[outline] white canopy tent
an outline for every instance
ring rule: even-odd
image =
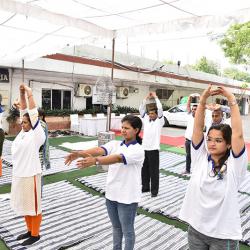
[[[0,30],[1,34],[0,45],[0,52],[1,62],[6,65],[12,66],[23,59],[30,60],[53,53],[59,52],[62,48],[79,44],[97,44],[106,41],[110,41],[110,45],[113,38],[117,40],[116,44],[120,43],[138,45],[138,44],[153,41],[159,39],[172,39],[178,35],[215,36],[220,32],[225,30],[232,23],[248,21],[250,16],[250,4],[248,0],[229,1],[227,0],[212,0],[208,1],[202,0],[128,0],[124,1],[110,0],[0,0]]]

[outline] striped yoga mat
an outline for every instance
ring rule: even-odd
[[[97,196],[93,196],[86,192],[64,181],[55,183],[44,186],[43,207],[43,221],[41,227],[41,239],[33,245],[28,248],[34,250],[54,250],[63,248],[72,249],[112,249],[112,245],[111,224],[108,217],[105,204],[105,199]],[[144,249],[148,250],[163,249],[188,249],[187,242],[186,232],[142,215],[136,217],[135,225],[136,231],[136,249]],[[16,240],[16,236],[26,231],[24,219],[15,215],[10,208],[9,200],[2,200],[0,203],[0,236],[6,243],[9,248],[15,250],[27,249],[20,245],[21,241]]]
[[[175,166],[185,162],[186,158],[184,155],[181,155],[169,152],[162,151],[161,153],[160,151],[160,168],[166,170],[171,171],[170,169],[176,170]],[[177,172],[174,173],[180,173],[185,169],[185,165],[184,168]]]
[[[77,168],[74,162],[69,166],[65,166],[64,162],[64,158],[61,158],[57,159],[52,159],[51,162],[51,168],[43,171],[43,176],[45,176],[60,172],[65,172],[74,170]],[[3,173],[1,177],[0,178],[0,185],[10,184],[12,179],[12,167],[8,166],[7,167],[4,163],[3,165],[4,165],[3,169]]]
[[[160,173],[160,185],[159,192],[157,197],[151,198],[150,193],[143,193],[142,200],[139,204],[139,208],[140,207],[151,213],[158,213],[163,215],[174,219],[178,219],[179,212],[183,201],[188,183],[188,181],[174,176],[167,176]],[[107,173],[101,173],[93,176],[83,177],[78,179],[81,183],[102,193],[105,193],[105,189]],[[250,219],[250,213],[248,213],[248,208],[250,211],[250,196],[246,194],[238,193],[238,195],[242,225],[249,225],[248,222]],[[249,234],[250,228],[245,226],[243,233],[243,242],[248,242],[250,238]]]
[[[43,201],[43,221],[41,227],[41,239],[29,248],[34,250],[43,249],[50,250],[73,245],[99,234],[106,230],[111,230],[111,225],[108,218],[105,205],[105,200],[97,196],[93,196],[66,182],[62,181],[57,183],[46,185],[44,186]],[[16,241],[16,236],[26,231],[24,219],[13,214],[10,207],[9,200],[0,202],[0,236],[6,243],[10,249],[20,249],[20,242]]]
[[[58,149],[54,147],[50,147],[50,158],[51,168],[47,170],[43,170],[43,174],[44,176],[49,175],[60,172],[65,172],[74,170],[77,168],[75,162],[72,162],[70,166],[65,166],[64,161],[64,157],[69,154],[68,153],[68,152]],[[0,178],[0,186],[3,185],[11,183],[12,167],[12,158],[10,153],[12,142],[7,140],[4,141],[4,145],[3,164],[3,173],[1,177]]]
[[[143,215],[137,215],[135,221],[136,241],[135,246],[135,250],[150,250],[148,249],[157,250],[168,250],[181,250],[188,249],[187,238],[187,233],[181,230],[169,225],[160,222],[156,220],[150,218]],[[89,250],[95,250],[99,249],[106,250],[112,250],[112,230],[108,230],[100,234],[83,242],[75,246],[68,249],[73,250],[80,250],[84,249]],[[123,245],[124,247],[124,240]]]

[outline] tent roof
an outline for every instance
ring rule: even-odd
[[[72,45],[92,43],[95,39],[107,39],[112,40],[112,38],[121,39],[128,38],[135,40],[140,37],[149,41],[157,36],[164,36],[178,32],[192,31],[198,34],[202,31],[209,32],[228,27],[231,23],[248,21],[250,14],[250,6],[249,1],[243,0],[234,1],[222,0],[212,0],[208,1],[202,0],[131,0],[122,1],[114,0],[18,0],[14,1],[10,0],[0,0],[0,30],[1,34],[0,47],[0,55],[2,61],[11,63],[19,61],[22,59],[31,60],[41,56],[57,52],[68,44]]]

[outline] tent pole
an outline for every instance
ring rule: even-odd
[[[108,119],[107,122],[106,131],[110,131],[111,124],[111,120],[112,104],[112,98],[113,94],[111,92],[111,96],[109,98],[109,104],[107,110],[107,115]],[[111,80],[113,84],[114,72],[114,64],[115,48],[115,38],[113,38],[112,41],[112,59],[111,76]]]

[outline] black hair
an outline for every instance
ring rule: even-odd
[[[227,124],[217,124],[219,125],[214,125],[209,128],[208,134],[209,136],[209,132],[214,129],[215,130],[221,131],[223,139],[225,140],[226,144],[231,145],[232,131],[231,127]],[[225,162],[228,158],[230,154],[230,149],[227,149],[226,153],[219,159],[219,167],[221,168]]]
[[[42,116],[42,122],[43,120],[46,124],[45,115],[45,111],[42,109],[38,109],[38,112],[39,116]]]
[[[29,114],[27,113],[26,112],[23,116],[24,118],[25,116],[28,120],[31,126],[32,126]]]
[[[127,122],[135,129],[138,128],[138,131],[136,135],[136,139],[139,144],[142,144],[142,139],[139,135],[140,132],[142,127],[142,122],[140,118],[136,116],[132,115],[126,115],[121,121],[122,123],[126,121]]]

